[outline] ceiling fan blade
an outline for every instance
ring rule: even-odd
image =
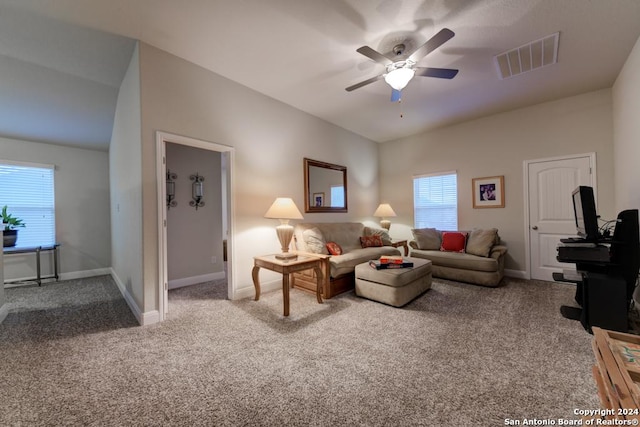
[[[453,69],[438,68],[424,67],[416,67],[415,70],[415,75],[418,76],[434,77],[439,78],[450,79],[454,78],[457,74],[459,70]]]
[[[401,98],[401,91],[394,89],[392,89],[391,100],[391,102],[396,102],[400,100]]]
[[[380,75],[363,81],[348,87],[344,90],[349,91],[349,92],[369,84],[377,81],[383,78],[383,75]]]
[[[384,65],[389,65],[393,63],[393,61],[380,53],[376,51],[368,46],[362,46],[356,50],[363,55],[375,61]]]
[[[420,47],[411,54],[408,59],[409,59],[417,63],[421,59],[431,52],[439,47],[453,37],[455,33],[449,29],[444,28]]]

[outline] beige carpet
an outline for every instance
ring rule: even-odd
[[[170,318],[161,324],[139,328],[109,276],[5,290],[13,309],[0,327],[0,425],[42,425],[157,426],[162,425],[255,426],[494,426],[505,425],[505,420],[574,418],[573,409],[596,409],[599,405],[591,370],[594,359],[590,345],[591,337],[578,323],[560,317],[559,305],[572,303],[573,287],[563,284],[510,279],[498,289],[435,280],[431,290],[401,310],[346,294],[317,305],[314,295],[293,290],[290,318],[283,318],[281,292],[267,293],[259,300],[225,301],[226,285],[219,281],[170,291]]]

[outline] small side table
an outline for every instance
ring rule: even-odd
[[[323,275],[321,267],[322,259],[318,257],[299,255],[296,259],[286,260],[277,259],[274,254],[254,257],[254,266],[252,270],[252,277],[255,289],[255,301],[259,301],[260,293],[259,273],[260,267],[283,274],[282,283],[284,310],[284,316],[289,316],[289,311],[290,275],[296,272],[302,271],[310,269],[314,269],[317,279],[317,287],[316,294],[318,303],[323,304],[322,291]]]
[[[391,246],[396,247],[394,248],[403,247],[404,249],[404,256],[408,256],[409,254],[409,250],[407,242],[407,240],[392,240]]]
[[[5,284],[26,282],[35,281],[40,287],[42,283],[42,279],[54,278],[57,282],[59,280],[58,269],[58,249],[60,245],[59,243],[53,243],[55,244],[45,246],[25,247],[7,247],[3,248],[4,255],[10,255],[32,253],[36,254],[36,277],[33,278],[19,279],[4,281]],[[53,274],[45,276],[42,276],[41,271],[41,256],[42,252],[47,252],[52,250],[53,254]]]

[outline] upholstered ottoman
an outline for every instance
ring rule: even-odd
[[[430,288],[432,282],[431,261],[417,258],[407,258],[415,264],[412,268],[381,269],[377,270],[371,267],[368,262],[360,264],[355,267],[355,292],[358,296],[394,306],[400,307],[406,304]]]

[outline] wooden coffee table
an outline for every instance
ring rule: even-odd
[[[252,270],[252,277],[255,289],[255,301],[259,300],[260,294],[259,271],[261,267],[282,274],[282,284],[284,308],[284,316],[289,316],[289,307],[290,279],[290,275],[296,272],[311,269],[315,271],[317,279],[317,287],[316,294],[318,303],[323,304],[322,295],[323,274],[321,267],[322,258],[306,255],[298,255],[297,259],[285,260],[278,259],[274,254],[254,257],[254,266]]]

